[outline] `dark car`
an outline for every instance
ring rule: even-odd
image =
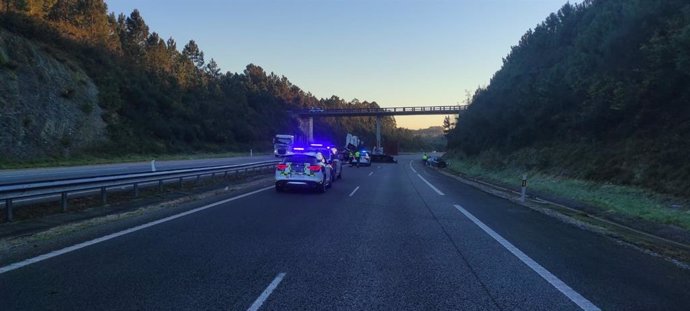
[[[431,156],[427,161],[428,165],[432,166],[433,167],[443,168],[447,166],[446,162],[440,157],[435,156]]]

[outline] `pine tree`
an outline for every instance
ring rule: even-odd
[[[198,69],[202,69],[204,66],[204,53],[200,50],[198,46],[194,40],[190,40],[185,46],[182,52],[183,56],[192,61],[192,62]]]
[[[220,77],[221,73],[220,75],[221,70],[213,58],[212,58],[206,67],[206,71],[211,77],[216,78],[216,79]]]
[[[130,16],[124,19],[122,15],[118,18],[118,25],[117,27],[120,33],[120,38],[122,42],[122,47],[126,55],[130,57],[132,61],[139,63],[143,63],[144,61],[146,50],[145,51],[146,41],[149,36],[149,29],[139,11],[135,9],[130,15]]]
[[[451,132],[455,127],[456,122],[451,122],[450,116],[445,116],[442,124],[444,135],[446,135],[446,136],[451,133]]]

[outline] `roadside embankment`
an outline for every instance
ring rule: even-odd
[[[547,213],[556,212],[579,222],[593,224],[594,227],[601,228],[608,234],[653,251],[686,261],[686,255],[679,255],[674,249],[678,246],[684,249],[681,253],[688,253],[690,249],[686,249],[690,243],[690,210],[686,199],[655,193],[649,190],[634,187],[600,183],[549,175],[535,171],[528,171],[507,167],[499,169],[485,167],[479,161],[449,156],[447,160],[448,164],[448,172],[458,176],[489,192],[514,200],[518,200],[523,175],[527,175],[527,196],[531,201],[524,205],[541,210],[548,209]],[[659,248],[659,242],[669,245]]]

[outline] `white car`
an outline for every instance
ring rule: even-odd
[[[359,166],[371,166],[371,158],[367,151],[360,151]],[[357,160],[353,158],[353,159],[350,160],[350,165],[357,165]]]
[[[314,189],[321,193],[325,192],[332,184],[332,170],[331,166],[327,164],[325,159],[320,152],[307,152],[303,153],[298,153],[284,157],[280,163],[276,166],[275,177],[275,188],[277,192],[282,192],[288,188],[307,188]]]

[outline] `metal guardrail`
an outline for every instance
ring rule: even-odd
[[[139,185],[156,183],[161,191],[166,181],[172,181],[176,180],[181,187],[185,179],[194,178],[198,180],[204,176],[214,177],[221,173],[226,177],[231,173],[249,172],[272,167],[280,161],[274,160],[235,165],[230,165],[152,172],[68,179],[56,181],[46,181],[0,186],[0,201],[4,201],[5,221],[13,221],[13,203],[18,200],[28,199],[58,197],[63,211],[67,211],[69,194],[100,191],[101,201],[103,205],[107,204],[107,193],[108,189],[131,186],[135,198],[139,193]]]

